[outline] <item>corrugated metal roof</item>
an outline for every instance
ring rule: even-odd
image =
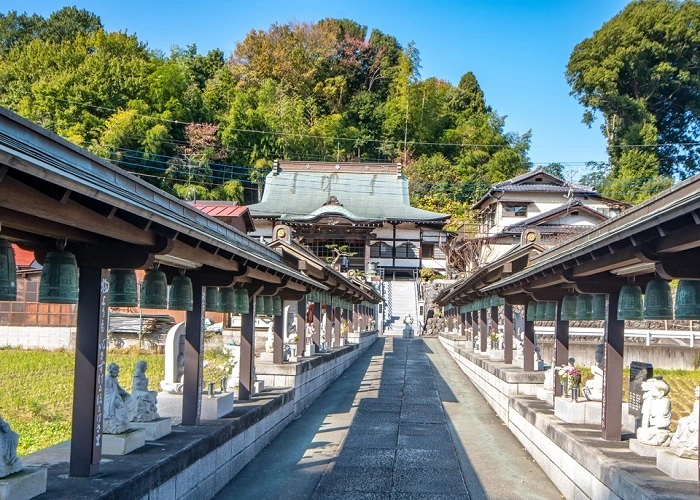
[[[215,204],[210,204],[199,202],[195,202],[192,206],[206,213],[215,217],[239,217],[244,214],[248,207],[232,203],[230,204],[219,203]]]
[[[253,217],[279,217],[285,214],[285,220],[305,217],[327,204],[330,197],[334,196],[342,207],[354,217],[363,220],[382,220],[393,221],[400,220],[420,222],[439,222],[448,219],[448,215],[411,207],[408,192],[408,182],[403,176],[388,172],[346,172],[286,171],[281,167],[276,176],[273,171],[267,176],[263,197],[260,203],[248,206]]]

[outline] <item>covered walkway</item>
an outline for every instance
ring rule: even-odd
[[[258,500],[278,498],[354,499],[359,498],[385,499],[434,498],[444,499],[517,498],[560,498],[560,494],[455,363],[437,339],[403,339],[382,337],[329,387],[303,415],[288,426],[217,495],[216,499],[249,498]]]

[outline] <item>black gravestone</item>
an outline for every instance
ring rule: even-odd
[[[643,392],[641,383],[653,377],[653,366],[648,363],[634,361],[630,365],[630,373],[629,396],[628,413],[638,418],[641,418],[642,402]]]

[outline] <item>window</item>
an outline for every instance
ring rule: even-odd
[[[434,244],[432,243],[424,243],[422,244],[421,245],[421,257],[424,259],[432,259],[434,258],[434,254],[433,250],[434,248]]]
[[[503,203],[503,217],[527,217],[527,203]]]
[[[392,247],[384,242],[375,242],[370,247],[370,258],[392,258]]]
[[[415,247],[411,242],[405,242],[396,247],[396,258],[405,258],[412,259],[417,258]]]

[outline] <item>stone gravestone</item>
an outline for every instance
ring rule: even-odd
[[[648,363],[633,361],[630,365],[629,401],[628,409],[628,413],[632,415],[639,421],[641,421],[642,415],[642,407],[644,391],[642,384],[647,380],[653,377],[653,366]]]
[[[182,393],[184,371],[185,331],[185,323],[181,322],[171,327],[167,334],[165,344],[165,380],[159,382],[163,391],[173,394]]]

